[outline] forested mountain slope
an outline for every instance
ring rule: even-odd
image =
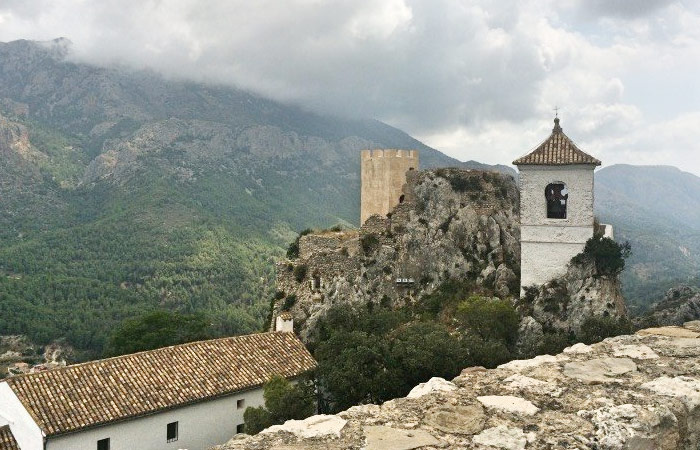
[[[153,308],[206,313],[218,335],[252,331],[262,324],[270,295],[273,266],[271,261],[301,228],[342,223],[356,224],[359,216],[359,149],[382,147],[419,149],[422,167],[453,166],[460,163],[428,147],[399,130],[373,120],[347,120],[315,114],[231,88],[168,80],[152,73],[94,67],[67,60],[69,43],[61,39],[44,43],[22,41],[0,44],[0,334],[23,333],[41,342],[65,335],[77,347],[100,353],[110,328],[123,319]]]

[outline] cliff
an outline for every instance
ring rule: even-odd
[[[490,371],[477,367],[468,368],[452,381],[433,379],[415,388],[408,396],[377,405],[364,405],[353,407],[335,416],[317,416],[272,427],[253,437],[238,435],[218,450],[307,449],[327,449],[408,450],[416,448],[505,449],[698,449],[700,442],[700,322],[690,322],[684,326],[641,330],[635,335],[614,337],[593,345],[576,344],[557,356],[544,355],[528,360],[513,361]]]
[[[636,319],[641,323],[648,323],[658,325],[679,325],[685,322],[700,319],[700,289],[685,285],[681,285],[668,290],[663,298],[648,315]]]
[[[362,305],[372,303],[398,307],[414,304],[449,280],[459,280],[470,285],[472,291],[504,298],[517,295],[519,288],[519,254],[518,190],[512,177],[492,172],[452,169],[438,169],[423,171],[409,171],[402,202],[385,218],[371,216],[359,231],[329,231],[310,234],[299,238],[299,258],[283,261],[277,265],[277,299],[273,307],[273,316],[285,310],[293,315],[302,339],[307,339],[315,321],[336,304],[343,303]]]

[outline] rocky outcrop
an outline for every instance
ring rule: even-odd
[[[614,337],[593,345],[576,344],[557,356],[544,355],[528,360],[513,361],[491,370],[475,367],[466,369],[452,381],[432,380],[424,385],[410,398],[399,398],[380,405],[363,405],[354,407],[335,416],[308,419],[310,431],[296,422],[279,426],[253,437],[239,435],[218,450],[305,449],[353,449],[382,450],[423,448],[486,449],[663,449],[697,449],[700,445],[700,333],[690,328],[670,327],[645,330],[635,335]]]
[[[648,316],[638,319],[645,322],[648,321],[660,325],[679,325],[689,321],[700,319],[700,289],[687,286],[678,286],[668,290],[662,301],[657,304],[651,313]]]
[[[521,316],[521,340],[538,340],[542,333],[542,328],[555,331],[579,333],[585,320],[590,317],[626,317],[627,313],[619,279],[617,275],[602,275],[597,273],[594,261],[583,259],[580,261],[572,260],[564,276],[553,280],[539,287],[527,288],[524,296],[519,299],[517,307]]]
[[[281,262],[277,268],[278,299],[275,304],[273,314],[289,310],[293,315],[302,339],[307,339],[315,321],[334,305],[341,303],[358,304],[379,303],[397,307],[418,302],[424,295],[429,294],[447,280],[458,280],[473,284],[475,290],[505,298],[518,295],[520,256],[518,210],[518,192],[512,177],[492,172],[451,169],[439,169],[424,171],[409,171],[402,202],[385,218],[371,216],[359,231],[329,231],[303,236],[299,242],[299,258]]]

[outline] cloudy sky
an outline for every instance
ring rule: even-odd
[[[100,65],[116,64],[153,69],[169,76],[232,84],[280,100],[295,102],[321,112],[376,118],[398,127],[452,156],[490,163],[508,163],[533,147],[551,131],[554,106],[559,106],[564,131],[585,149],[607,163],[670,164],[700,175],[700,2],[693,0],[254,0],[0,0],[0,40],[69,38],[74,44],[74,58]]]

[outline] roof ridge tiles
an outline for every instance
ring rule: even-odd
[[[540,143],[532,150],[523,156],[513,161],[513,165],[570,165],[575,164],[592,165],[596,166],[601,165],[601,161],[581,150],[574,141],[567,136],[559,125],[559,119],[555,118],[555,126],[550,136]]]

